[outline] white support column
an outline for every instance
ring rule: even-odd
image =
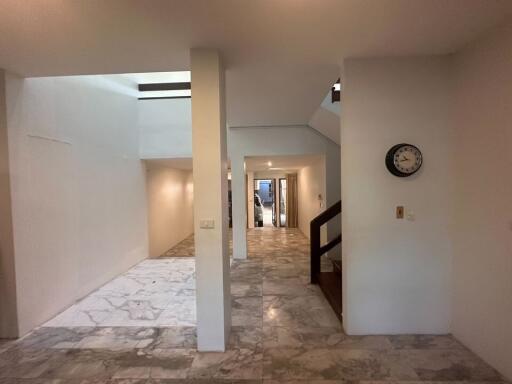
[[[191,49],[192,116],[194,203],[194,223],[195,235],[198,349],[202,351],[224,351],[229,337],[231,321],[230,267],[228,241],[228,212],[227,155],[224,88],[224,72],[218,51],[206,49]]]
[[[247,259],[247,243],[246,228],[247,224],[246,183],[245,176],[244,157],[233,157],[231,160],[231,174],[232,202],[233,235],[233,257],[236,259]]]
[[[12,217],[11,184],[11,179],[9,163],[8,137],[7,128],[7,110],[6,77],[5,71],[0,69],[0,338],[13,338],[19,336],[16,296],[13,226]]]

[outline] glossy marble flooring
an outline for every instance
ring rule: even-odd
[[[194,257],[194,237],[195,236],[191,235],[164,253],[161,257]]]
[[[233,261],[231,270],[232,290],[232,332],[227,351],[223,353],[204,353],[196,351],[196,331],[194,326],[180,325],[169,327],[110,326],[42,327],[17,342],[0,342],[0,384],[15,383],[152,383],[308,383],[323,384],[346,383],[402,383],[480,382],[495,383],[504,381],[499,374],[450,336],[347,336],[318,288],[308,284],[309,265],[307,240],[299,231],[290,229],[258,228],[248,232],[250,258],[245,261]],[[168,261],[159,258],[156,262]]]
[[[45,324],[46,327],[65,327],[88,326],[113,327],[132,326],[149,327],[195,326],[196,322],[195,263],[194,258],[186,257],[178,257],[163,259],[147,259],[105,285]]]

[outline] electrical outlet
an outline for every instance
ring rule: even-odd
[[[397,206],[396,209],[396,218],[399,219],[403,219],[404,217],[404,207],[402,206]]]

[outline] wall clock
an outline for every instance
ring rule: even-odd
[[[407,177],[412,175],[418,171],[421,168],[423,159],[421,151],[415,146],[410,144],[403,143],[392,146],[387,153],[385,161],[386,166],[390,173],[398,177]]]

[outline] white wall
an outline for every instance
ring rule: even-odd
[[[177,157],[191,157],[192,151],[192,132],[191,109],[191,99],[164,99],[160,100],[142,100],[137,103],[138,115],[138,119],[140,130],[140,155],[142,159]]]
[[[19,326],[21,335],[44,322],[83,296],[147,256],[147,225],[144,169],[139,158],[136,98],[113,91],[103,77],[37,78],[23,80],[10,75],[7,83],[8,129],[11,167]]]
[[[424,57],[407,59],[376,59],[346,60],[344,64],[344,86],[342,92],[342,194],[344,326],[349,334],[446,333],[450,331],[450,285],[452,245],[449,232],[453,174],[451,161],[453,142],[452,131],[449,124],[450,98],[449,67],[447,58]],[[388,172],[384,163],[386,153],[391,146],[403,142],[417,145],[424,154],[424,165],[416,175],[408,178],[397,178]],[[415,221],[395,219],[395,208],[398,204],[415,213]]]
[[[456,100],[454,121],[457,135],[456,146],[457,161],[456,166],[455,228],[453,270],[453,315],[452,328],[454,335],[512,380],[512,126],[512,25],[509,24],[465,49],[455,57],[454,66]]]
[[[175,245],[192,234],[194,230],[193,207],[193,183],[191,171],[181,170],[163,166],[154,166],[148,165],[146,173],[147,177],[148,220],[149,230],[149,257],[158,257]]]
[[[319,157],[315,162],[308,166],[302,168],[297,172],[298,192],[298,224],[299,228],[306,237],[310,238],[310,221],[326,209],[325,202],[326,183],[325,174],[325,158]],[[320,193],[322,196],[322,200],[317,199]]]
[[[339,131],[340,123],[340,102],[331,103],[329,94],[329,105],[326,109],[324,106],[325,101],[317,109],[309,121],[309,126],[315,129],[339,145],[340,143],[340,129]]]

